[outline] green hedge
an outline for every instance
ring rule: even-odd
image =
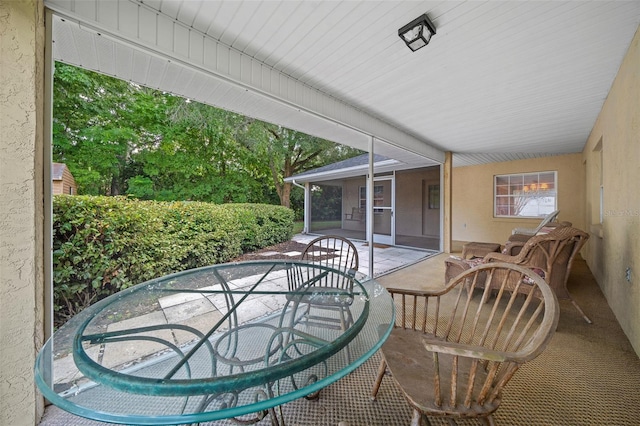
[[[174,272],[228,261],[245,252],[291,239],[293,226],[293,211],[280,206],[257,204],[231,204],[219,205],[196,202],[167,202],[141,201],[123,197],[61,196],[54,196],[53,208],[54,322],[59,325],[86,306],[120,290],[147,280]]]

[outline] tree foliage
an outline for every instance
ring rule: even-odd
[[[319,138],[175,96],[56,62],[54,80],[53,161],[66,163],[76,180],[79,193],[94,195],[113,195],[126,194],[141,199],[170,201],[187,200],[219,203],[240,202],[255,202],[275,204],[302,209],[291,205],[292,185],[283,179],[307,170],[357,155],[360,151]],[[295,196],[294,201],[301,203],[301,197]]]
[[[327,164],[326,159],[330,158],[332,152],[335,151],[336,145],[332,142],[275,125],[262,122],[257,120],[252,122],[245,133],[241,134],[240,142],[249,150],[257,154],[259,158],[264,158],[282,206],[290,207],[290,201],[292,186],[291,182],[284,182],[284,179],[322,165]]]
[[[109,77],[62,64],[57,64],[54,76],[53,119],[53,157],[55,161],[66,163],[75,178],[79,191],[86,194],[118,195],[123,192],[132,156],[141,145],[148,144],[158,137],[153,131],[163,126],[156,120],[164,114],[156,110],[162,109],[163,104],[152,91]]]
[[[242,125],[242,116],[187,100],[180,100],[166,113],[169,124],[165,130],[163,139],[156,145],[147,147],[140,151],[136,159],[141,165],[141,173],[133,183],[140,183],[143,178],[151,179],[155,191],[153,198],[161,200],[187,200],[206,201],[218,203],[239,202],[262,202],[268,199],[269,186],[265,184],[267,176],[253,155],[242,148],[234,139],[237,127]],[[129,190],[130,194],[137,195],[138,190],[134,187]]]

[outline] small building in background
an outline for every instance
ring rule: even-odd
[[[66,194],[73,195],[77,195],[77,186],[73,176],[66,165],[62,163],[52,163],[52,189],[53,195]]]

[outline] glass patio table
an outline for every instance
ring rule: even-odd
[[[246,422],[257,422],[269,413],[275,425],[280,422],[276,407],[298,398],[310,396],[354,370],[376,352],[390,333],[394,317],[393,302],[386,290],[372,279],[358,279],[354,274],[309,263],[279,260],[220,264],[186,271],[151,280],[119,292],[87,308],[64,324],[46,343],[38,355],[35,367],[37,385],[47,399],[64,410],[83,417],[106,422],[130,424],[182,424],[233,418]],[[337,281],[348,286],[334,286]]]

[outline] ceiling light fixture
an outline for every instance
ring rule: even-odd
[[[436,32],[435,26],[433,24],[429,19],[425,13],[405,26],[404,26],[398,30],[398,34],[401,38],[412,51],[415,51],[428,44],[431,38]]]

